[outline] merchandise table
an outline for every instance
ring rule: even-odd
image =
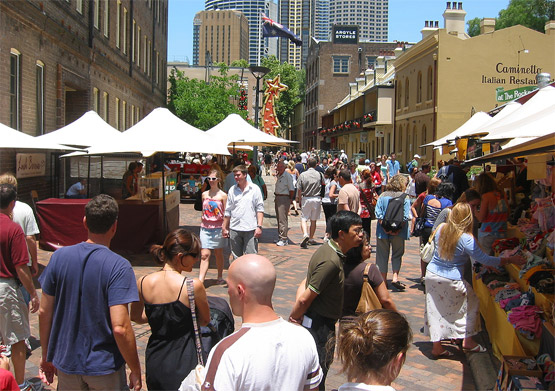
[[[151,244],[162,244],[165,237],[163,226],[163,206],[161,200],[152,200],[148,202],[143,202],[139,200],[118,200],[119,212],[117,230],[109,248],[117,252],[147,253]],[[91,199],[63,199],[49,198],[36,203],[39,225],[41,232],[39,241],[41,248],[48,250],[55,250],[60,247],[76,244],[87,240],[87,232],[83,224],[83,220],[85,212],[85,206]],[[179,204],[167,209],[166,215],[168,232],[177,228],[179,223]]]

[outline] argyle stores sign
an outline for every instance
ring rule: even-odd
[[[29,154],[18,153],[16,156],[16,178],[25,178],[41,176],[45,176],[46,162],[46,154]]]

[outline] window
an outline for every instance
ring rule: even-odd
[[[122,118],[120,131],[121,130],[123,131],[126,130],[127,124],[127,103],[126,101],[122,101]]]
[[[136,31],[135,33],[136,27],[136,22],[137,21],[133,20],[132,24],[132,28],[131,47],[131,56],[132,62],[133,62],[137,61],[135,59],[135,41]]]
[[[93,8],[94,8],[93,16],[94,20],[94,27],[97,29],[99,29],[100,21],[100,0],[93,0],[94,2]]]
[[[159,63],[160,59],[159,56],[159,52],[156,52],[155,73],[156,80],[156,84],[159,85],[160,81],[159,67]]]
[[[95,86],[93,89],[93,109],[98,115],[99,111],[100,102],[99,99],[99,91]]]
[[[37,135],[41,135],[44,134],[44,65],[41,61],[37,61],[36,66],[36,104],[37,126]]]
[[[104,121],[108,123],[109,119],[109,96],[107,92],[104,92],[103,95],[103,117]]]
[[[104,18],[103,23],[104,21],[103,32],[105,37],[109,37],[109,0],[104,0],[103,8],[104,14]]]
[[[401,109],[402,107],[402,84],[399,80],[396,85],[397,89],[397,93],[396,106],[397,109]]]
[[[428,69],[427,91],[427,100],[432,100],[433,88],[433,71],[431,65]]]
[[[128,13],[126,8],[123,8],[123,12],[122,29],[122,41],[123,53],[127,55],[127,13]]]
[[[116,10],[116,48],[120,48],[121,28],[121,1],[119,0],[117,1]]]
[[[116,97],[115,100],[115,110],[114,114],[115,118],[115,125],[116,129],[120,130],[120,99]]]
[[[140,108],[138,107],[136,107],[136,118],[135,123],[138,123],[140,120]]]
[[[426,147],[421,147],[427,143],[427,129],[425,125],[423,125],[422,130],[421,139],[421,143],[420,154],[423,156],[425,156],[426,152]]]
[[[130,121],[130,125],[133,126],[135,122],[134,123],[135,117],[135,106],[133,105],[131,105],[131,110],[130,117],[131,115]]]
[[[149,76],[151,75],[151,71],[152,53],[152,43],[149,39],[148,43],[147,58],[147,67],[146,65],[147,71],[147,75]]]
[[[349,56],[333,56],[333,73],[349,73]]]
[[[147,73],[147,59],[148,55],[147,44],[147,37],[148,36],[144,35],[143,44],[143,72],[146,73]]]
[[[406,78],[405,83],[405,98],[404,107],[408,107],[409,105],[409,80],[410,79]]]
[[[419,71],[417,77],[417,100],[416,98],[417,103],[421,103],[422,101],[422,72]]]
[[[83,0],[76,0],[76,11],[81,14],[83,14]]]
[[[10,101],[10,125],[13,129],[20,130],[20,109],[21,87],[20,83],[21,73],[21,53],[15,49],[11,49],[10,56],[10,87],[9,91]]]
[[[140,61],[141,55],[141,29],[138,25],[137,28],[136,41],[137,39],[136,46],[137,53],[136,60],[137,66],[140,67],[140,65],[141,59]]]

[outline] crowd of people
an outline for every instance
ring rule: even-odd
[[[254,390],[267,389],[323,389],[336,347],[348,382],[338,390],[376,389],[372,386],[389,386],[399,374],[412,338],[411,329],[405,317],[398,313],[389,289],[406,290],[400,274],[406,241],[419,230],[421,245],[431,240],[436,244],[431,262],[421,262],[426,301],[424,332],[431,337],[433,359],[453,355],[443,347],[442,340],[458,339],[463,350],[482,353],[485,349],[472,338],[479,330],[478,303],[468,274],[471,261],[493,266],[524,261],[519,255],[505,258],[490,256],[492,241],[505,235],[509,204],[489,173],[480,174],[470,189],[466,174],[456,162],[449,162],[432,178],[430,165],[417,155],[402,168],[395,155],[350,161],[343,151],[339,155],[319,157],[317,153],[262,153],[263,169],[243,158],[232,161],[227,177],[214,160],[203,182],[200,236],[181,228],[169,233],[162,244],[152,246],[151,253],[162,269],[137,280],[130,262],[108,249],[117,229],[118,204],[110,195],[97,195],[86,205],[84,224],[88,233],[88,241],[56,250],[39,278],[42,291],[40,301],[31,279],[38,274],[35,235],[39,231],[28,222],[21,222],[21,203],[17,202],[17,182],[11,175],[0,176],[0,245],[2,260],[0,280],[1,330],[2,344],[10,346],[15,378],[12,383],[25,388],[25,339],[30,337],[29,312],[39,312],[41,351],[40,377],[49,384],[57,374],[58,389],[142,389],[141,367],[131,321],[150,324],[151,334],[145,351],[146,382],[149,389],[175,390],[196,366],[204,362],[204,386],[209,382],[214,389]],[[273,310],[272,301],[277,275],[271,261],[257,254],[264,221],[264,201],[269,195],[262,173],[275,182],[274,199],[278,227],[275,245],[289,246],[288,227],[290,212],[299,213],[303,237],[299,247],[319,246],[311,256],[287,321]],[[211,314],[204,284],[212,250],[217,261],[217,284],[227,284],[231,311],[243,321],[241,328],[215,345],[205,356],[199,354],[198,327],[208,325]],[[356,310],[366,278],[383,308],[359,315]],[[133,178],[142,169],[131,163],[121,191],[135,192]],[[376,263],[368,262],[371,257],[371,220],[376,220]],[[325,235],[320,242],[315,236],[321,209],[325,216]],[[231,249],[232,261],[224,280],[224,248]],[[198,278],[189,278],[195,264],[200,261]],[[337,322],[341,323],[337,344],[333,343]],[[392,279],[386,278],[391,258]],[[12,373],[0,371],[2,379]],[[126,380],[125,363],[130,369]]]

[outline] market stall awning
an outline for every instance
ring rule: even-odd
[[[88,147],[106,141],[110,142],[121,135],[121,132],[108,124],[94,111],[89,111],[73,122],[57,130],[37,137],[40,141],[51,142],[66,145],[84,147]]]
[[[422,146],[431,146],[438,147],[442,145],[448,144],[449,141],[458,138],[471,135],[476,133],[476,129],[480,126],[486,123],[492,118],[487,113],[483,112],[476,112],[471,118],[458,128],[454,131],[447,135],[439,139],[427,144]]]
[[[506,158],[506,159],[516,157],[525,156],[536,153],[555,152],[555,132],[550,133],[527,141],[520,139],[523,142],[508,147],[506,146],[502,150],[470,160],[465,161],[465,164],[469,164],[471,165],[484,163]]]
[[[532,116],[523,118],[513,122],[493,128],[482,140],[489,140],[515,138],[526,137],[540,137],[555,132],[555,101],[553,107],[548,107]]]
[[[96,144],[87,149],[89,155],[98,155],[116,153],[128,153],[132,152],[141,153],[145,156],[149,156],[157,152],[165,152],[169,153],[180,152],[211,153],[215,154],[228,155],[227,144],[223,140],[213,136],[183,121],[165,108],[156,108],[139,122],[124,132],[117,139]]]
[[[287,140],[268,134],[257,129],[251,125],[238,114],[230,114],[221,122],[212,128],[206,131],[211,136],[224,141],[228,145],[230,144],[256,146],[269,146],[288,145],[292,143],[298,143],[295,141]]]
[[[42,141],[35,137],[31,136],[0,123],[0,148],[23,149],[34,149],[57,150],[75,150],[75,148],[65,146],[52,142],[46,141]]]

